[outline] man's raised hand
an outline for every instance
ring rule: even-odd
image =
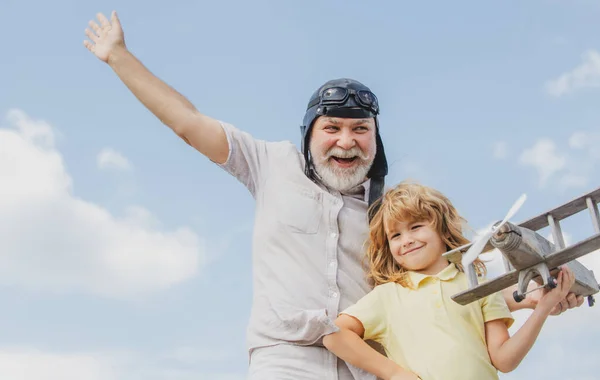
[[[116,12],[112,11],[110,22],[102,13],[97,13],[97,17],[99,24],[93,20],[89,21],[89,28],[86,28],[85,33],[90,40],[84,40],[84,46],[101,60],[108,63],[111,56],[116,49],[125,49],[124,34]]]

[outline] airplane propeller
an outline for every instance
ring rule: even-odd
[[[498,229],[513,217],[521,207],[527,198],[526,194],[522,194],[512,206],[503,220],[498,224],[494,225],[487,231],[481,234],[474,239],[473,243],[462,258],[462,264],[465,271],[470,266],[484,249],[488,241]]]

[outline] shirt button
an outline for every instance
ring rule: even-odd
[[[335,292],[333,292],[332,295],[333,298],[337,298],[338,294]]]
[[[334,232],[329,235],[333,238],[336,238],[337,237],[337,233]]]
[[[331,266],[329,267],[334,267],[336,263],[335,261],[331,261],[329,265]]]

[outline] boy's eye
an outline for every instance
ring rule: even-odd
[[[414,229],[412,230],[417,229],[423,226],[424,225],[419,224],[417,225],[415,225],[411,228]]]

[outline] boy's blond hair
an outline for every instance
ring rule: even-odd
[[[463,235],[462,230],[464,220],[459,214],[448,198],[435,189],[415,183],[403,182],[386,192],[380,200],[380,205],[370,222],[367,255],[368,264],[367,277],[370,284],[374,286],[390,282],[394,282],[406,287],[412,287],[409,278],[406,274],[406,270],[399,265],[394,258],[389,248],[386,231],[387,226],[398,221],[408,222],[421,221],[430,221],[433,229],[438,232],[448,251],[468,243],[468,239]],[[478,275],[484,275],[486,270],[484,263],[478,258],[474,263]],[[461,263],[455,263],[458,269],[462,271]]]

